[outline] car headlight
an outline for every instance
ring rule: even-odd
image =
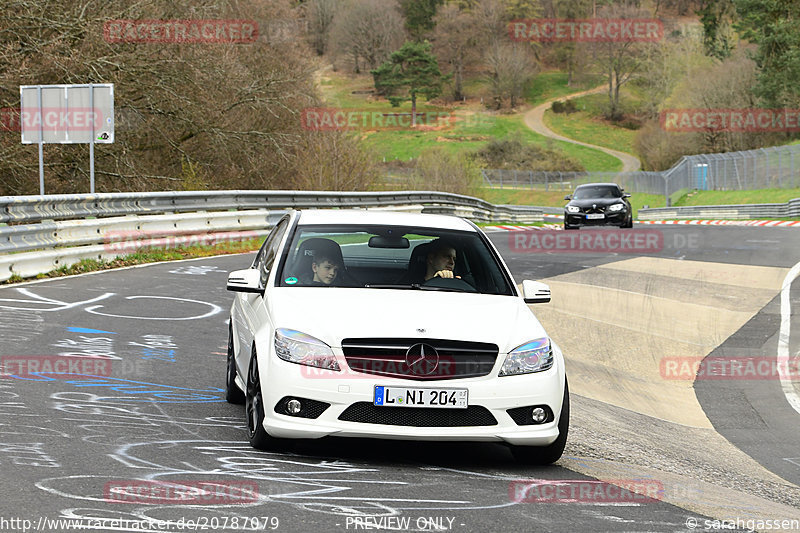
[[[570,213],[578,213],[580,212],[580,208],[576,206],[568,205],[567,207],[566,205],[566,210]]]
[[[551,344],[549,338],[542,338],[530,341],[516,348],[507,355],[498,376],[505,376],[532,373],[545,371],[551,368],[553,364],[553,356]]]
[[[614,212],[623,210],[626,206],[624,203],[616,203],[618,204],[613,204],[609,207],[609,211],[610,211]]]
[[[339,371],[340,367],[332,350],[327,344],[309,335],[290,329],[278,328],[275,332],[274,342],[276,355],[286,361],[299,364]]]

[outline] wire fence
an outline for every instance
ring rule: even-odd
[[[673,196],[684,190],[752,190],[768,188],[800,188],[800,144],[745,151],[685,156],[669,170],[654,172],[641,171],[631,172],[558,172],[492,169],[482,169],[484,184],[491,187],[551,190],[572,190],[578,185],[596,182],[611,182],[619,184],[628,192],[664,195],[669,206]]]
[[[659,194],[664,194],[664,179],[661,172],[648,172],[644,171],[626,172],[580,172],[534,171],[496,169],[482,169],[484,184],[490,187],[538,189],[548,191],[572,191],[576,186],[587,183],[608,182],[617,183],[627,191],[632,192]]]
[[[685,156],[675,166],[664,172],[665,194],[670,195],[685,189],[710,190],[752,190],[770,188],[779,189],[800,187],[800,145],[789,145],[746,151]]]

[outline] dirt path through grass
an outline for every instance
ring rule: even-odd
[[[582,142],[565,137],[554,132],[545,125],[543,120],[545,111],[551,107],[553,102],[559,100],[567,98],[573,98],[601,92],[607,89],[607,85],[601,85],[596,88],[550,99],[527,112],[524,116],[524,121],[527,127],[535,132],[550,138],[583,146],[599,150],[621,160],[623,164],[622,172],[639,170],[641,166],[639,159],[630,154],[607,148]]]

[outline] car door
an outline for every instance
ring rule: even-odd
[[[265,290],[265,295],[254,293],[238,293],[237,297],[240,308],[240,314],[234,318],[239,344],[239,350],[237,354],[237,366],[241,375],[245,375],[251,358],[252,347],[256,332],[264,325],[266,319],[265,312],[264,298],[268,293],[267,280],[272,269],[284,236],[289,225],[288,216],[279,222],[262,245],[251,267],[260,271],[261,285]]]

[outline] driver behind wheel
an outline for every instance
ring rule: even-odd
[[[432,248],[429,252],[426,259],[426,273],[423,281],[427,281],[435,277],[450,279],[454,278],[461,279],[461,276],[455,276],[453,271],[455,267],[456,257],[456,250],[452,245],[442,239],[438,239],[432,243]]]

